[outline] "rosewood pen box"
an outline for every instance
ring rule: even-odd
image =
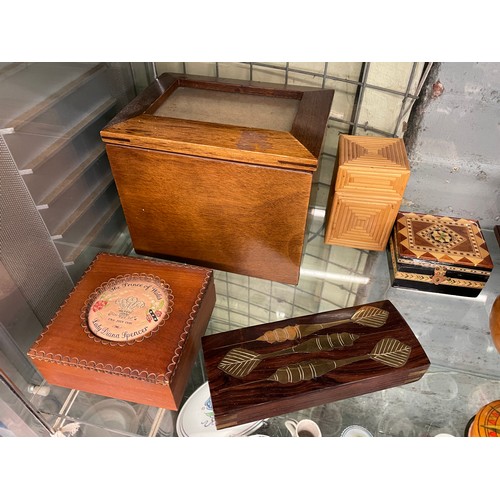
[[[189,265],[100,253],[96,257],[54,317],[30,349],[28,355],[48,383],[133,402],[174,410],[178,409],[207,325],[215,303],[215,290],[212,270]]]
[[[298,283],[313,174],[317,169],[334,91],[330,89],[289,86],[165,73],[160,76],[142,93],[119,113],[112,122],[101,131],[135,251],[140,254],[166,258],[230,272],[292,284]]]
[[[390,301],[381,301],[368,304],[250,327],[203,337],[202,345],[216,425],[219,429],[275,416],[416,381],[425,373],[430,364],[428,357],[407,323]]]
[[[387,249],[392,286],[410,288],[431,292],[472,297],[477,297],[488,281],[493,268],[493,263],[478,221],[467,219],[399,211]]]

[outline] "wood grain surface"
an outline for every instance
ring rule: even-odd
[[[107,146],[113,172],[136,253],[158,256],[241,274],[294,283],[298,281],[312,177],[304,172],[265,168],[200,158],[195,163],[188,156],[150,151],[138,151],[118,146]]]
[[[163,74],[127,107],[101,132],[136,253],[196,264],[220,270],[293,284],[298,282],[313,173],[317,168],[333,96],[333,90],[170,74]],[[236,93],[298,100],[297,112],[290,131],[271,130],[224,124],[154,115],[178,87],[196,88],[223,93]]]
[[[170,409],[177,409],[180,402],[196,356],[201,346],[201,337],[204,333],[215,303],[215,290],[212,270],[192,266],[102,253],[98,254],[50,323],[30,349],[28,355],[49,383],[102,395]],[[113,278],[141,273],[158,277],[170,285],[173,296],[173,308],[167,321],[149,338],[127,345],[111,345],[88,332],[81,318],[88,297],[99,287]]]
[[[351,346],[320,353],[298,353],[268,358],[263,361],[248,375],[241,379],[227,374],[219,368],[219,363],[232,348],[241,347],[265,355],[283,348],[297,345],[300,341],[286,341],[279,344],[270,344],[256,339],[270,329],[281,328],[289,325],[323,323],[351,318],[360,306],[305,316],[203,337],[202,342],[206,369],[217,428],[223,428],[319,405],[407,383],[419,379],[430,365],[429,359],[407,323],[390,301],[380,301],[369,305],[387,310],[389,314],[386,324],[376,329],[350,322],[324,330],[320,333],[348,332],[359,336]],[[274,373],[280,367],[317,358],[338,360],[365,355],[370,352],[379,341],[386,338],[394,339],[409,346],[411,351],[407,362],[399,368],[392,368],[373,359],[365,359],[333,370],[315,379],[289,384],[283,384],[265,379]]]

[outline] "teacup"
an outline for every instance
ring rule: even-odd
[[[341,437],[372,437],[372,434],[365,428],[361,426],[357,425],[352,425],[343,430]]]
[[[285,421],[285,425],[292,437],[321,437],[322,435],[321,431],[318,425],[313,421],[308,419],[304,419],[299,421],[292,419]]]

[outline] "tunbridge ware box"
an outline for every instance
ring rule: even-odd
[[[121,111],[101,132],[135,250],[139,254],[162,257],[230,272],[293,284],[298,283],[313,174],[317,169],[334,91],[330,89],[289,86],[163,73],[141,94]]]
[[[388,245],[387,252],[392,285],[398,287],[411,288],[429,292],[472,297],[477,297],[488,281],[493,268],[493,263],[478,221],[461,218],[406,212],[399,212]]]
[[[133,402],[174,410],[178,409],[197,354],[215,303],[215,290],[212,270],[189,265],[102,253],[98,254],[52,320],[29,350],[28,355],[48,383]]]
[[[380,301],[374,303],[255,326],[203,337],[202,345],[216,425],[218,429],[279,415],[416,381],[425,373],[430,364],[428,357],[407,323],[390,301]]]

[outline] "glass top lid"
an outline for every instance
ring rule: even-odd
[[[154,116],[158,116],[222,124],[290,132],[298,110],[299,100],[291,98],[286,98],[271,96],[202,89],[187,87],[179,87],[151,112]]]

